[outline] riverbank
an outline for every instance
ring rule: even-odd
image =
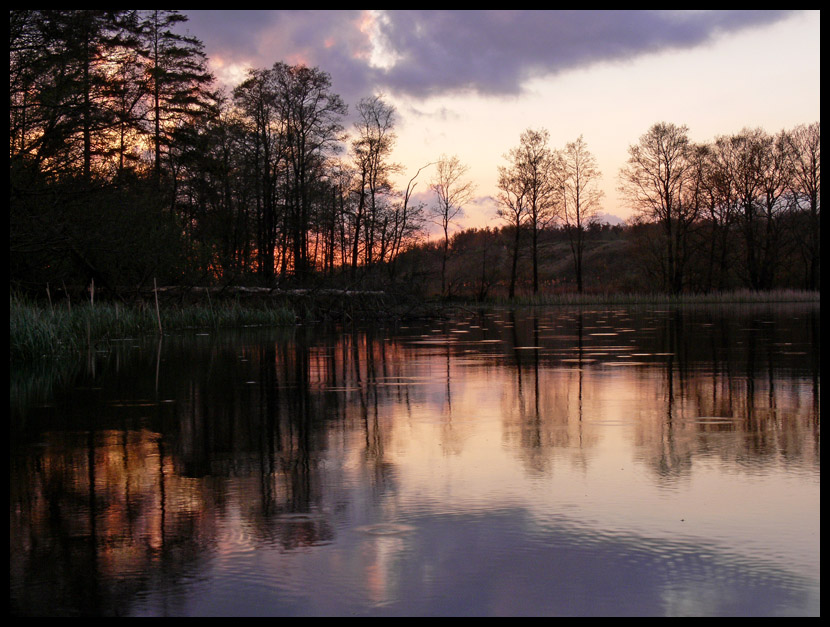
[[[445,305],[403,295],[377,291],[324,290],[258,290],[254,288],[237,288],[230,290],[159,288],[149,299],[135,301],[132,305],[91,299],[80,302],[69,299],[45,303],[10,294],[10,362],[17,363],[36,360],[45,356],[62,356],[107,342],[141,335],[174,333],[192,329],[215,329],[266,326],[291,326],[301,323],[340,322],[347,323],[359,320],[386,320],[437,315]]]
[[[125,306],[118,303],[85,303],[72,305],[44,306],[10,295],[10,362],[27,361],[50,355],[64,355],[110,340],[147,334],[173,332],[188,329],[235,327],[247,325],[273,326],[294,324],[297,320],[294,312],[282,306],[243,307],[233,303],[220,303],[214,306],[195,305],[154,307],[145,305]]]
[[[640,305],[744,304],[757,303],[820,303],[820,292],[801,290],[777,290],[762,292],[747,290],[734,290],[725,292],[668,294],[656,292],[652,293],[586,293],[580,294],[572,292],[559,294],[541,294],[534,296],[519,297],[511,301],[503,298],[492,301],[502,305],[524,306],[543,306],[547,305],[564,306],[605,305],[609,306]]]
[[[301,323],[334,321],[347,323],[363,320],[393,320],[440,315],[457,308],[500,306],[575,306],[694,305],[820,302],[820,293],[789,290],[770,292],[740,291],[716,294],[564,294],[517,298],[512,301],[493,299],[485,302],[433,301],[379,291],[350,292],[345,290],[260,292],[249,291],[246,298],[218,298],[207,290],[197,299],[170,298],[173,290],[162,292],[161,299],[127,306],[117,302],[36,303],[10,294],[10,363],[30,361],[46,356],[66,355],[112,340],[149,334],[161,334],[194,329],[238,328],[248,326],[289,326]]]

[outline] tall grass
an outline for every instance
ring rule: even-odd
[[[73,305],[71,309],[60,306],[47,308],[10,294],[10,358],[12,362],[34,359],[41,356],[68,353],[111,340],[158,333],[159,323],[154,309],[146,307],[127,307],[118,304],[102,303]],[[235,302],[209,306],[167,306],[160,310],[162,332],[209,328],[213,329],[246,326],[280,326],[294,323],[296,319],[294,312],[283,306],[277,307],[265,305],[254,307],[243,307]]]
[[[35,359],[41,356],[76,352],[103,342],[159,332],[159,321],[154,307],[128,306],[103,302],[78,304],[71,306],[42,306],[10,293],[10,360],[14,362]],[[723,293],[670,295],[662,294],[545,294],[521,297],[514,300],[495,299],[489,303],[496,306],[636,306],[755,304],[762,303],[820,303],[820,293],[791,290],[760,292],[743,290]],[[298,318],[313,319],[320,317],[308,302],[261,303],[254,306],[243,306],[236,302],[225,302],[183,306],[168,305],[160,309],[162,333],[192,329],[213,329],[249,326],[281,326],[294,324]],[[336,306],[348,312],[357,306],[350,300],[347,305],[340,303]],[[373,300],[361,303],[370,309],[382,308]]]

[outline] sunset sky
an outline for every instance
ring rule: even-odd
[[[184,26],[204,43],[213,73],[230,88],[243,80],[247,68],[267,68],[277,61],[315,66],[331,75],[334,89],[353,110],[359,99],[380,92],[397,110],[397,144],[392,160],[402,165],[401,187],[424,165],[444,154],[455,155],[470,168],[468,177],[476,183],[476,200],[465,208],[464,226],[494,225],[497,166],[506,164],[503,155],[518,143],[522,130],[546,128],[556,149],[582,135],[602,169],[603,211],[624,219],[631,215],[617,192],[617,174],[627,157],[627,148],[659,120],[688,125],[693,141],[706,141],[750,127],[762,127],[770,132],[820,120],[820,11],[345,11],[183,11],[190,19]],[[420,200],[434,204],[426,189],[433,169],[426,169],[419,179]]]

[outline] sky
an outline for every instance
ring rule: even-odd
[[[316,67],[330,74],[333,88],[354,111],[359,100],[379,93],[396,108],[396,146],[391,159],[402,167],[396,182],[402,189],[419,168],[445,155],[456,155],[469,169],[466,177],[476,185],[475,199],[467,205],[457,227],[496,226],[497,166],[508,164],[504,155],[517,144],[524,129],[547,129],[551,148],[560,148],[582,136],[601,169],[602,212],[623,220],[632,216],[617,189],[619,171],[627,159],[628,149],[655,123],[663,121],[688,126],[691,140],[702,142],[759,126],[771,133],[820,120],[820,12],[772,10],[677,11],[438,11],[434,10],[264,11],[182,11],[189,19],[184,28],[204,43],[212,72],[229,90],[244,79],[247,68],[268,68],[278,61]],[[419,175],[416,199],[434,205],[428,186],[434,168],[429,167]]]

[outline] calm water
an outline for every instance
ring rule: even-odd
[[[454,321],[383,328],[264,330],[117,342],[109,352],[97,352],[46,391],[12,373],[10,472],[10,597],[12,615],[820,615],[820,419],[819,306],[793,308],[703,308],[462,312]]]

